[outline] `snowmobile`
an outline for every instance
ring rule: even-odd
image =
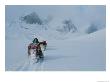
[[[36,63],[40,60],[43,60],[44,56],[41,49],[40,45],[43,43],[40,42],[38,43],[33,43],[29,44],[28,49],[28,56],[30,59],[32,63]]]

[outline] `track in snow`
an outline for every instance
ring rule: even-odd
[[[30,64],[29,60],[25,60],[24,63],[17,65],[15,66],[17,67],[12,69],[15,71],[42,71],[44,67],[44,62],[43,61],[45,60],[40,60],[36,63],[32,63],[32,61]]]

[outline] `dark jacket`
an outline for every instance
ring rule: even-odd
[[[33,43],[39,43],[38,39],[36,37],[33,41]]]

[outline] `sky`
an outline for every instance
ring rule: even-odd
[[[30,13],[35,12],[42,18],[44,19],[48,16],[52,16],[53,20],[52,25],[53,23],[55,27],[61,24],[63,20],[67,19],[71,19],[75,24],[75,25],[79,27],[90,24],[90,23],[94,23],[98,25],[105,25],[106,23],[106,6],[104,5],[6,5],[5,7],[6,11],[5,9],[6,13],[5,11],[6,18],[6,21],[9,21],[7,22],[12,21],[18,19],[20,17]]]

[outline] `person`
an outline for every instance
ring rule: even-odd
[[[47,46],[47,42],[45,41],[42,42],[44,47],[44,51],[45,51]]]
[[[39,55],[39,58],[44,58],[44,56],[41,49],[39,40],[36,38],[34,38],[33,42],[32,40],[33,44],[37,45],[36,52],[36,56]]]

